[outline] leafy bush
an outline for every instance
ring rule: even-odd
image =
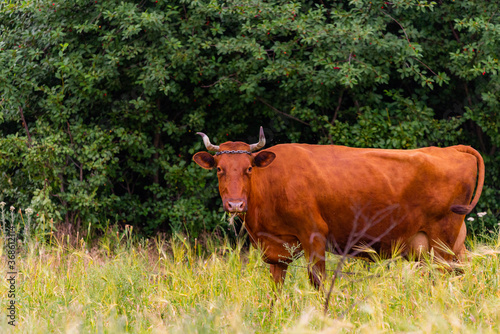
[[[195,235],[202,229],[212,229],[219,224],[220,202],[214,175],[192,165],[190,156],[203,147],[195,132],[204,131],[215,141],[256,139],[258,125],[264,125],[270,144],[293,141],[366,147],[409,148],[431,145],[469,144],[482,151],[487,165],[487,181],[477,210],[489,212],[486,228],[496,224],[500,203],[500,158],[497,152],[500,142],[499,88],[500,16],[493,2],[395,0],[391,2],[356,0],[325,3],[313,1],[164,1],[23,1],[1,5],[0,14],[0,88],[1,92],[0,184],[3,200],[25,207],[30,206],[39,214],[38,219],[63,221],[80,229],[90,224],[99,229],[109,220],[139,226],[144,232],[186,230]]]

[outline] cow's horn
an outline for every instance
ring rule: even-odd
[[[250,151],[252,152],[256,150],[260,149],[265,146],[266,141],[264,133],[262,126],[260,128],[259,141],[258,143],[250,145]]]
[[[211,144],[208,136],[205,134],[201,132],[197,132],[198,135],[202,136],[204,144],[205,144],[207,150],[209,151],[213,151],[218,152],[219,150],[219,146]]]

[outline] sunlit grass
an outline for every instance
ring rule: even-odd
[[[308,282],[304,259],[294,262],[290,269],[282,292],[275,295],[269,277],[268,266],[261,261],[259,251],[217,239],[203,242],[203,247],[178,236],[168,239],[130,240],[130,230],[115,239],[105,240],[89,250],[84,241],[69,243],[54,238],[49,246],[34,239],[28,244],[19,244],[16,264],[18,268],[17,327],[7,325],[5,307],[7,300],[7,282],[3,281],[0,287],[1,304],[0,333],[9,331],[37,333],[57,332],[82,333],[151,333],[255,333],[282,332],[295,333],[318,332],[355,332],[484,333],[500,333],[500,246],[494,238],[486,244],[473,242],[461,274],[449,272],[430,262],[417,263],[398,259],[378,261],[369,265],[360,260],[349,260],[343,268],[343,275],[336,281],[327,315],[323,312],[325,294],[314,290]],[[330,277],[338,259],[330,255],[327,265]],[[2,252],[1,262],[2,272],[6,272],[6,257]]]

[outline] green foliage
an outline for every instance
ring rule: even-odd
[[[366,147],[412,148],[430,145],[470,144],[481,151],[487,164],[487,181],[478,210],[491,212],[485,226],[492,228],[500,206],[500,114],[500,62],[500,16],[495,2],[394,0],[390,2],[359,0],[337,2],[232,0],[223,2],[206,0],[149,1],[42,1],[22,0],[3,4],[0,8],[0,111],[0,187],[3,200],[25,207],[31,206],[44,222],[53,219],[81,227],[92,226],[103,230],[107,220],[133,225],[148,233],[158,230],[174,231],[185,230],[195,236],[203,229],[213,229],[219,222],[220,205],[214,175],[191,164],[191,156],[203,146],[194,133],[203,130],[216,142],[231,140],[253,141],[259,125],[264,125],[270,144],[293,141]]]

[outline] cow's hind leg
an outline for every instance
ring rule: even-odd
[[[461,262],[464,258],[466,249],[465,246],[465,242],[467,231],[466,227],[465,222],[463,222],[458,236],[452,249],[455,254],[458,261],[459,262]]]
[[[409,243],[408,258],[410,259],[421,260],[421,257],[423,253],[427,253],[429,251],[429,247],[430,245],[428,236],[425,232],[421,231],[420,231],[414,235],[410,240]]]
[[[465,252],[465,247],[464,243],[466,236],[466,228],[463,220],[464,216],[460,216],[453,213],[446,216],[427,227],[426,232],[428,236],[429,244],[429,250],[433,250],[433,251],[439,263],[448,264],[446,269],[460,271],[456,264],[457,259],[459,261],[462,259]]]

